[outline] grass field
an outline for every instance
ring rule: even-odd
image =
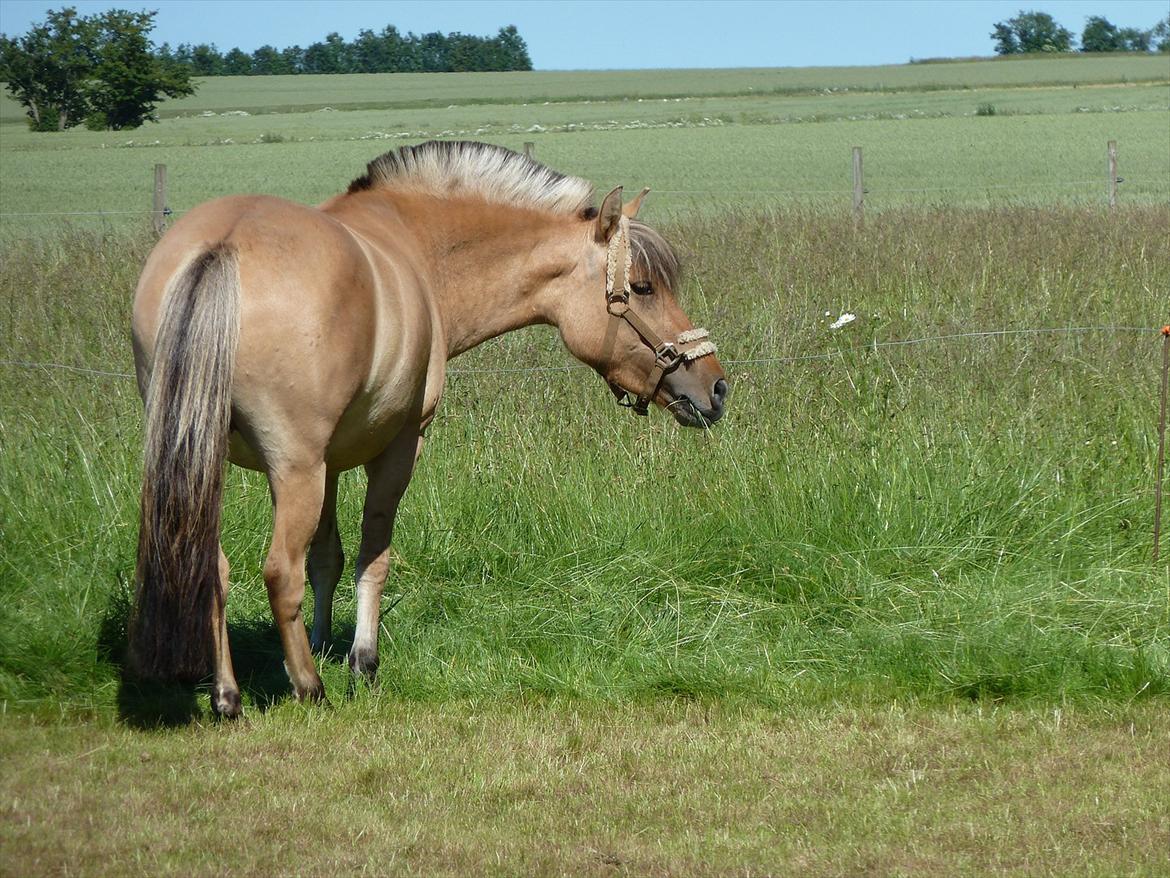
[[[740,114],[827,111],[835,96],[729,97],[722,125],[508,134],[496,142],[536,141],[540,158],[604,184],[655,185],[655,213],[689,266],[681,298],[696,322],[711,327],[734,389],[728,416],[707,435],[627,416],[588,371],[454,375],[399,520],[377,688],[354,687],[337,655],[321,663],[332,710],[292,705],[260,573],[270,527],[267,485],[254,475],[232,470],[223,535],[234,573],[228,620],[248,719],[232,727],[208,726],[206,690],[142,691],[122,680],[121,661],[136,532],[141,405],[129,379],[3,364],[0,372],[0,859],[13,874],[198,873],[610,874],[1165,874],[1170,868],[1170,812],[1165,801],[1170,683],[1170,570],[1150,561],[1160,325],[1170,321],[1170,119],[1165,84],[1039,89],[979,81],[1030,110],[974,117],[975,94],[921,91],[939,115],[888,119],[878,106],[912,110],[915,94],[843,95],[857,118],[777,125]],[[101,133],[36,138],[6,124],[0,144],[2,212],[81,204],[137,205],[155,160],[171,165],[172,203],[181,208],[220,192],[259,189],[313,202],[339,190],[385,144],[349,139],[376,111],[164,120],[157,148],[101,148]],[[130,223],[19,220],[0,239],[0,359],[129,372],[129,293],[151,242]],[[484,345],[452,364],[457,369],[568,365],[554,332],[536,327]],[[855,229],[847,206],[851,144],[865,145],[871,216]],[[881,343],[982,330],[1120,326],[1117,330],[969,338],[885,347]],[[342,540],[352,560],[364,479],[350,473],[340,490]],[[1122,142],[1123,206],[1103,209],[1104,141]],[[281,142],[204,146],[234,125],[281,134]],[[531,107],[482,106],[481,124],[527,124]],[[1114,113],[1072,111],[1090,91],[1134,103]],[[352,637],[353,591],[339,589],[338,654]],[[621,120],[671,116],[633,101],[608,104]],[[421,125],[444,125],[442,107],[399,110]],[[815,191],[764,201],[761,178],[786,188]],[[1028,61],[1039,83],[1072,74]],[[955,189],[894,194],[926,178]],[[593,106],[549,105],[562,122]],[[974,71],[984,78],[1018,69],[996,63]],[[836,332],[828,324],[846,310],[859,318]],[[937,76],[964,65],[914,65]]]
[[[618,183],[655,188],[649,215],[659,221],[736,206],[848,206],[851,198],[851,147],[864,147],[868,209],[939,205],[1102,204],[1105,191],[1105,142],[1119,141],[1126,202],[1161,205],[1170,199],[1170,60],[1163,57],[1086,58],[808,70],[670,71],[408,76],[214,78],[205,82],[197,96],[165,105],[164,121],[133,132],[28,133],[11,106],[0,110],[0,151],[6,170],[0,177],[0,235],[59,231],[62,213],[81,212],[67,222],[93,227],[143,226],[149,209],[155,162],[169,165],[169,205],[178,212],[219,194],[257,190],[315,203],[343,189],[371,157],[400,143],[435,137],[479,138],[518,149],[532,141],[541,160],[607,188]]]
[[[213,110],[232,109],[266,113],[317,110],[327,106],[336,109],[402,109],[414,107],[445,107],[451,104],[508,104],[550,101],[574,102],[603,99],[796,94],[819,91],[944,90],[1150,82],[1165,81],[1170,75],[1167,58],[1147,55],[1114,55],[1055,59],[1010,59],[942,64],[844,67],[695,70],[586,71],[487,73],[215,77],[201,80],[197,94],[161,105],[163,118]],[[23,120],[23,109],[5,93],[0,99],[0,123]]]

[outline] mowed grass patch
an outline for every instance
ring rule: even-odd
[[[1160,55],[1085,56],[1038,59],[991,59],[944,64],[847,67],[507,72],[503,73],[389,74],[215,77],[200,80],[196,95],[160,104],[160,116],[169,117],[206,111],[299,112],[322,109],[362,109],[446,107],[452,104],[499,104],[645,98],[803,93],[826,90],[860,91],[965,89],[1145,82],[1170,79],[1170,63]],[[0,122],[22,122],[25,111],[5,90],[0,96]]]
[[[50,135],[13,128],[5,132],[4,150],[100,149],[169,146],[228,146],[240,144],[346,140],[401,141],[439,137],[481,137],[649,128],[685,128],[745,125],[779,125],[836,121],[907,120],[953,116],[1094,113],[1164,112],[1170,109],[1170,84],[1145,83],[1076,89],[1043,87],[927,92],[834,92],[825,94],[615,99],[567,103],[543,102],[408,109],[266,113],[213,112],[173,118],[132,131],[88,131],[81,128]]]
[[[526,140],[536,143],[537,156],[552,167],[590,179],[603,191],[617,184],[654,189],[647,216],[658,221],[696,213],[715,214],[737,207],[751,209],[804,205],[846,209],[851,202],[851,147],[864,147],[867,210],[904,206],[1005,206],[1025,204],[1102,204],[1106,201],[1105,146],[1110,138],[1119,141],[1124,181],[1120,197],[1125,203],[1165,204],[1170,190],[1170,158],[1165,135],[1170,113],[1152,111],[1128,113],[835,121],[812,125],[755,125],[514,134],[479,138],[520,150]],[[169,166],[168,204],[178,212],[220,195],[258,191],[316,204],[343,190],[372,158],[402,142],[394,140],[308,142],[289,139],[285,142],[105,149],[17,150],[5,153],[0,195],[7,216],[0,217],[0,233],[10,237],[34,233],[52,234],[64,225],[108,229],[143,228],[148,222],[155,162]],[[24,213],[130,211],[106,216],[28,216]]]
[[[810,211],[730,215],[668,227],[691,268],[681,298],[696,321],[713,329],[734,389],[728,417],[708,434],[678,430],[659,413],[645,422],[615,408],[604,386],[585,369],[527,375],[455,374],[400,515],[394,573],[386,594],[380,697],[393,701],[562,697],[624,704],[662,698],[728,698],[768,705],[894,698],[1060,703],[1130,700],[1170,694],[1170,608],[1165,567],[1149,562],[1159,341],[1154,330],[1170,311],[1170,217],[1164,207],[1120,210],[891,211],[854,232],[850,218]],[[9,366],[0,396],[0,476],[4,551],[0,621],[13,635],[0,644],[0,694],[12,710],[107,716],[157,711],[119,681],[133,560],[140,433],[138,401],[130,379]],[[126,331],[131,291],[145,241],[77,236],[7,250],[0,304],[11,359],[130,371]],[[223,539],[234,568],[228,618],[247,705],[254,711],[288,696],[260,572],[270,528],[268,490],[260,476],[232,470]],[[451,365],[455,368],[567,365],[555,332],[537,327],[487,344]],[[1120,331],[973,339],[874,349],[875,342],[1003,328],[1030,329],[1073,326],[1149,327],[1147,334]],[[353,591],[340,590],[335,654],[322,664],[330,697],[345,699]],[[354,557],[363,479],[352,473],[341,481],[341,523],[346,553]],[[846,309],[860,317],[841,331],[827,328]]]
[[[10,716],[0,721],[0,748],[7,759],[0,781],[0,852],[12,874],[399,874],[403,875],[968,874],[1158,875],[1170,868],[1170,817],[1163,793],[1170,783],[1164,707],[1151,703],[1100,710],[873,707],[794,708],[779,713],[732,704],[693,704],[677,701],[619,708],[553,703],[416,705],[387,703],[365,695],[332,711],[288,705],[230,724],[145,732],[104,724],[41,724]]]

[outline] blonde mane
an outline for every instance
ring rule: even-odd
[[[502,147],[483,143],[463,141],[432,141],[412,146],[405,146],[381,155],[368,164],[366,174],[354,180],[347,189],[350,193],[379,188],[433,193],[438,196],[459,194],[476,196],[493,203],[527,207],[557,213],[575,214],[590,209],[593,199],[593,187],[588,181],[559,173],[525,156]]]

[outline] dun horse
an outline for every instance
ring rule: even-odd
[[[623,208],[619,187],[594,208],[592,186],[503,148],[478,143],[433,142],[395,150],[375,159],[347,191],[316,209],[265,195],[224,197],[189,211],[154,248],[141,275],[133,308],[133,340],[139,388],[145,402],[146,435],[135,609],[131,625],[131,667],[144,679],[196,680],[214,669],[213,709],[234,717],[242,707],[229,651],[225,609],[230,568],[219,542],[224,459],[266,473],[274,505],[274,528],[263,572],[294,693],[301,700],[325,695],[311,655],[330,640],[332,598],[344,564],[334,509],[339,472],[363,465],[369,477],[356,570],[357,620],[349,664],[355,673],[372,677],[378,665],[378,618],[394,519],[443,391],[446,361],[488,339],[537,322],[556,326],[569,352],[598,372],[640,414],[655,402],[688,427],[717,421],[722,414],[728,386],[705,330],[696,330],[673,298],[679,263],[661,235],[634,219],[645,191]],[[302,621],[306,557],[316,603],[311,644]]]

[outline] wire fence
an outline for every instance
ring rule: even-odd
[[[959,185],[908,187],[866,187],[863,194],[874,197],[955,192],[975,193],[982,192],[1007,192],[1023,190],[1070,190],[1091,186],[1105,187],[1103,180],[1081,180],[1007,184]],[[849,188],[807,189],[746,189],[654,189],[656,196],[706,196],[748,198],[798,199],[811,196],[837,196],[844,200],[851,198],[855,191]],[[0,221],[21,219],[54,218],[111,218],[136,216],[144,218],[153,217],[160,212],[146,208],[138,209],[110,208],[72,211],[36,211],[0,212]],[[179,217],[192,208],[166,208],[161,212],[168,219]],[[1159,188],[1146,193],[1170,199],[1170,188]]]
[[[1058,335],[1074,335],[1094,333],[1136,334],[1157,335],[1161,330],[1155,327],[1112,325],[1080,326],[988,329],[881,341],[875,338],[861,347],[815,354],[721,359],[725,366],[760,365],[778,365],[804,362],[829,360],[862,350],[871,351],[888,348],[904,348],[922,344],[1017,336]],[[450,376],[481,375],[568,373],[589,368],[583,364],[575,363],[555,366],[509,367],[475,367],[450,369],[445,373]],[[3,359],[0,363],[3,367],[64,371],[91,376],[130,379],[135,377],[134,373],[58,363]]]

